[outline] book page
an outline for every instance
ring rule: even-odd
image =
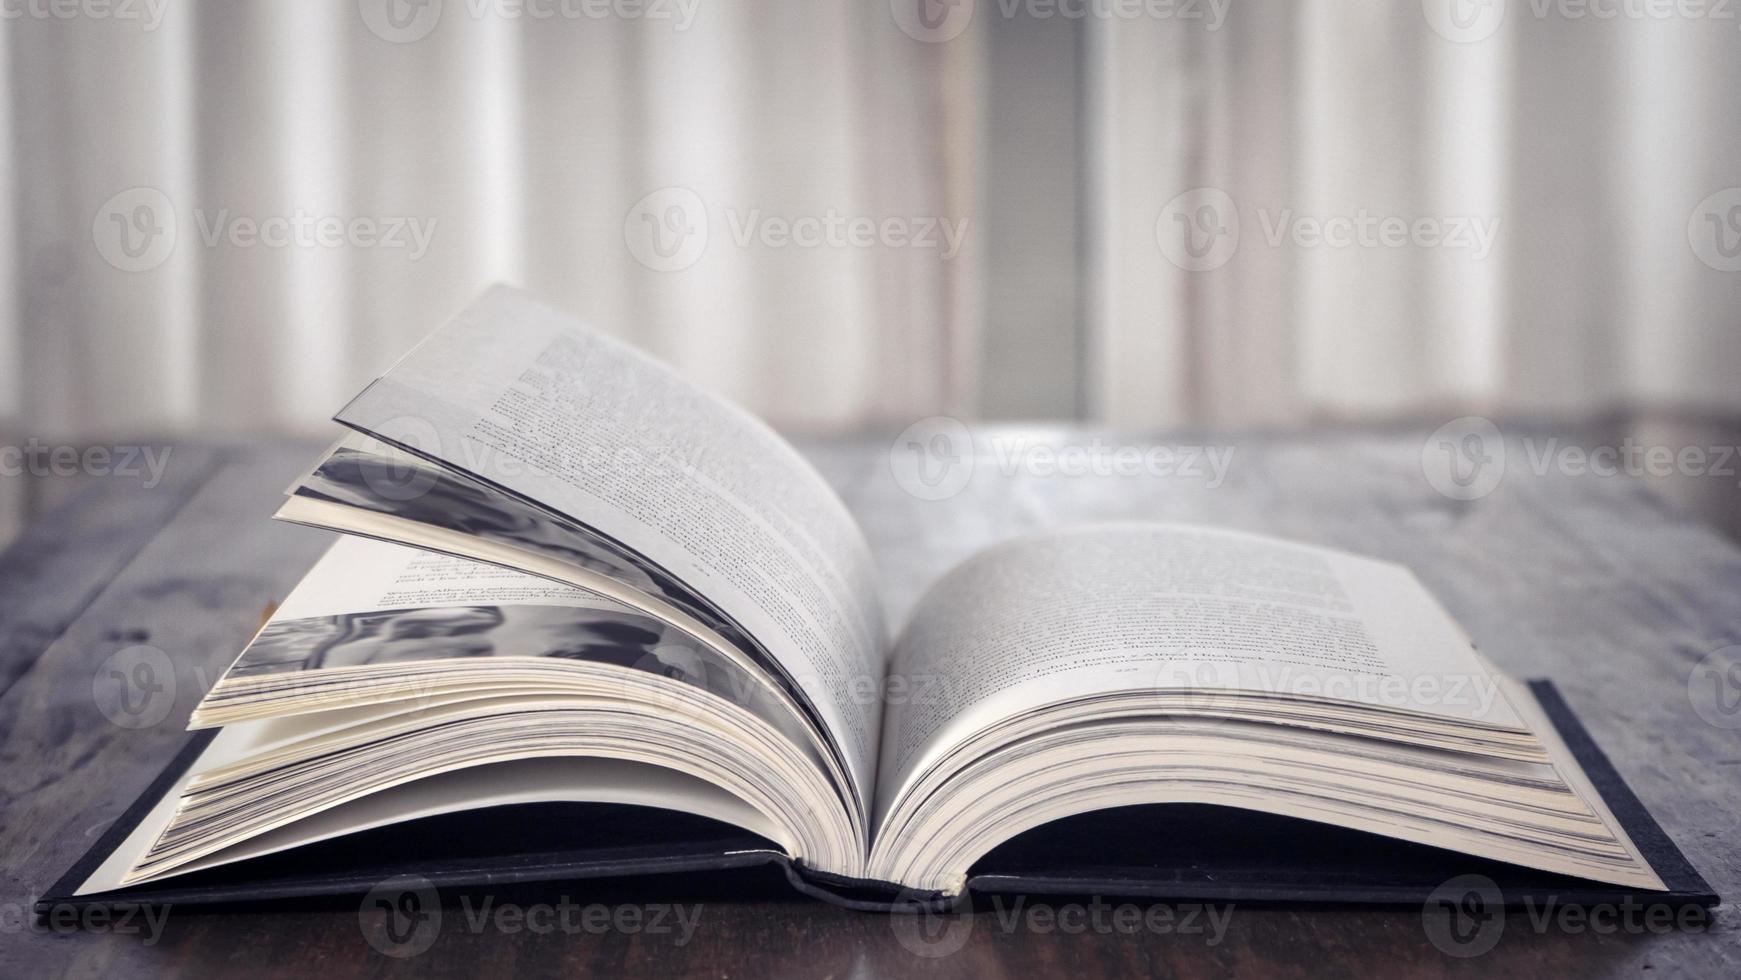
[[[1238,691],[1383,708],[1515,730],[1523,725],[1464,634],[1406,569],[1398,565],[1237,532],[1168,525],[1099,525],[1022,539],[982,552],[946,575],[922,600],[895,649],[888,688],[905,693],[887,706],[879,783],[879,811],[933,758],[988,726],[1046,704],[1125,691]]]
[[[531,759],[458,770],[395,787],[290,824],[169,872],[166,878],[249,859],[369,829],[448,813],[540,802],[614,803],[653,807],[707,816],[783,843],[779,830],[767,817],[723,789],[701,779],[658,766],[624,760],[573,757],[560,759]],[[251,741],[265,722],[227,726],[142,820],[74,892],[77,896],[116,890],[172,818],[182,792],[195,775],[258,749]]]
[[[618,664],[685,680],[740,703],[761,701],[744,672],[680,630],[606,596],[507,569],[349,535],[338,540],[301,581],[229,669],[224,680],[288,673],[484,657],[550,657]]]
[[[497,287],[419,346],[339,414],[340,422],[465,472],[599,532],[704,596],[765,646],[815,708],[841,749],[861,804],[867,801],[878,743],[880,704],[858,694],[883,676],[886,636],[869,549],[844,506],[817,473],[785,442],[747,412],[695,389],[657,362],[509,289]]]
[[[601,576],[672,608],[699,624],[778,677],[779,671],[762,648],[716,610],[705,597],[625,551],[621,546],[572,521],[566,520],[494,489],[443,464],[434,463],[354,431],[350,432],[289,490],[292,496],[337,504],[461,534],[468,546],[483,540],[513,549],[521,569],[532,571],[527,553]],[[337,528],[352,534],[365,525],[375,527],[369,533],[423,548],[425,542],[396,538],[377,522],[364,521]],[[476,558],[477,547],[463,556]],[[293,519],[294,509],[280,516]]]

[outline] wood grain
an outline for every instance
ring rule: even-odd
[[[63,506],[61,516],[30,528],[11,543],[0,560],[0,692],[4,691],[69,624],[107,582],[164,526],[218,465],[219,454],[206,447],[184,447],[170,452],[161,480],[135,476],[86,477]]]
[[[1172,436],[1166,446],[1216,444],[1235,453],[1224,483],[1180,477],[1057,477],[1005,471],[1012,440],[1064,445],[1158,443],[1107,432],[986,430],[966,490],[949,500],[924,501],[901,491],[887,463],[892,436],[803,445],[860,518],[879,560],[891,616],[898,623],[928,583],[975,550],[1015,534],[1076,521],[1140,519],[1202,522],[1274,533],[1406,562],[1447,604],[1488,654],[1514,675],[1552,677],[1641,798],[1720,894],[1741,889],[1741,734],[1705,723],[1692,709],[1686,685],[1693,666],[1710,650],[1741,642],[1741,551],[1707,528],[1670,512],[1633,480],[1512,473],[1492,496],[1466,504],[1439,496],[1420,474],[1421,433],[1373,432],[1312,438]],[[1311,976],[1375,972],[1424,975],[1741,976],[1737,922],[1726,905],[1708,930],[1649,935],[1570,933],[1513,914],[1494,950],[1469,960],[1450,959],[1427,941],[1419,910],[1236,908],[1224,935],[1058,933],[1010,926],[994,909],[971,916],[960,951],[939,958],[916,955],[901,922],[779,896],[735,902],[707,889],[644,881],[603,893],[614,902],[698,902],[699,926],[687,943],[674,934],[543,935],[467,929],[462,909],[449,908],[432,949],[405,961],[375,951],[355,903],[309,903],[268,912],[172,913],[157,943],[94,928],[42,933],[39,923],[0,914],[0,971],[7,975],[486,975],[512,972],[699,977],[1029,976],[1094,974]],[[59,637],[38,653],[6,646],[5,657],[30,660],[0,699],[0,903],[16,908],[60,874],[172,754],[191,705],[244,639],[265,603],[284,594],[328,540],[320,533],[267,521],[278,494],[316,447],[280,445],[225,451],[164,526],[100,587],[91,586],[128,540],[109,548],[102,528],[152,529],[123,487],[98,488],[32,537],[78,541],[61,560],[86,572],[40,578],[0,565],[14,619],[4,629]],[[138,731],[115,726],[95,707],[93,675],[122,643],[149,643],[169,653],[176,667],[174,710],[158,725]],[[554,901],[552,892],[499,893],[498,901]],[[581,883],[561,890],[580,903],[601,899]]]

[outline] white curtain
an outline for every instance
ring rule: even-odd
[[[942,413],[1040,414],[1023,406],[1073,404],[1084,418],[1141,427],[1419,414],[1453,406],[1560,414],[1639,406],[1724,412],[1741,408],[1741,275],[1702,260],[1688,238],[1702,201],[1741,182],[1741,36],[1734,21],[1570,18],[1513,0],[1489,35],[1451,39],[1433,26],[1434,0],[1233,0],[1216,21],[1155,15],[1057,16],[1032,24],[1045,4],[961,0],[959,35],[915,29],[902,0],[627,4],[598,19],[595,5],[479,0],[142,0],[0,19],[0,431],[69,440],[197,430],[313,430],[394,356],[490,281],[513,281],[641,345],[788,428],[838,429]],[[1073,314],[1034,302],[992,304],[983,228],[1028,206],[1020,181],[1048,169],[1032,161],[987,184],[988,146],[1021,153],[1025,105],[1040,114],[1078,105],[1077,119],[1034,119],[1034,132],[1076,128],[1078,200],[1045,200],[1043,214],[1077,217],[1055,242],[1037,220],[1000,225],[1035,240],[997,243],[1049,281],[1077,278]],[[1358,216],[1498,222],[1490,255],[1452,247],[1319,247],[1295,241],[1300,224]],[[962,248],[771,245],[746,224],[827,217],[969,222]],[[1220,191],[1240,221],[1240,246],[1224,263],[1195,272],[1169,260],[1161,233],[1182,231],[1168,204],[1197,187]],[[249,241],[246,223],[298,216],[431,229],[426,253],[359,240],[276,248]],[[680,269],[638,259],[629,239],[676,201],[699,201],[708,225],[704,251]],[[988,133],[993,67],[1022,77]],[[1075,52],[1063,70],[1028,56],[1043,33]],[[94,15],[121,7],[161,21]]]
[[[906,220],[969,213],[967,144],[947,142],[949,64],[964,48],[919,44],[899,30],[888,9],[859,3],[581,3],[373,0],[167,1],[160,22],[95,16],[2,18],[8,136],[0,217],[0,281],[7,285],[0,337],[0,418],[33,435],[61,439],[205,429],[314,431],[370,377],[490,282],[514,282],[673,361],[690,375],[793,427],[835,428],[921,406],[964,412],[970,384],[970,254],[943,261],[933,249],[764,245],[758,222],[828,217]],[[693,192],[709,222],[705,251],[684,269],[649,267],[626,246],[632,206],[665,187]],[[173,252],[112,259],[99,246],[125,231],[141,249],[150,227],[128,225],[140,204],[173,211]],[[316,245],[267,246],[245,224],[301,215]],[[315,220],[374,220],[377,234],[318,244]],[[382,246],[395,218],[428,232],[429,248]]]
[[[1663,5],[1562,5],[1552,0],[1234,2],[1219,30],[1168,19],[1101,20],[1089,22],[1095,176],[1091,212],[1098,217],[1090,265],[1096,414],[1126,424],[1269,424],[1315,417],[1406,417],[1470,409],[1554,417],[1630,411],[1729,414],[1741,409],[1741,273],[1697,235],[1741,237],[1741,24],[1733,19],[1589,14],[1594,10],[1661,10]],[[1205,188],[1225,194],[1205,213],[1239,235],[1231,255],[1172,262],[1160,246],[1185,229],[1156,227],[1177,194]],[[1425,220],[1424,235],[1331,247],[1310,236],[1338,218]],[[1479,223],[1491,231],[1492,249],[1456,247],[1434,234]],[[1194,217],[1212,192],[1189,195],[1175,209]]]

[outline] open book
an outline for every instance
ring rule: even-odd
[[[962,892],[978,859],[1022,832],[1081,813],[1146,804],[1212,805],[1344,828],[1636,891],[1666,887],[1528,689],[1499,674],[1405,567],[1329,550],[1207,527],[1138,524],[1077,527],[1006,542],[972,557],[933,585],[895,638],[886,625],[868,546],[846,507],[792,447],[748,413],[695,389],[664,366],[512,290],[497,287],[427,339],[337,415],[349,432],[291,488],[278,517],[346,533],[302,580],[197,708],[191,726],[219,731],[79,887],[86,894],[169,880],[366,830],[458,811],[552,801],[628,804],[701,816],[747,831],[824,880],[872,882],[943,896]]]

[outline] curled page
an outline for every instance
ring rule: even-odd
[[[510,289],[497,286],[416,348],[339,413],[339,422],[478,478],[601,534],[715,602],[721,611],[764,645],[817,711],[842,751],[861,813],[867,809],[879,740],[880,703],[854,694],[884,675],[886,630],[869,549],[843,503],[794,449],[753,416],[690,385],[658,362]]]

